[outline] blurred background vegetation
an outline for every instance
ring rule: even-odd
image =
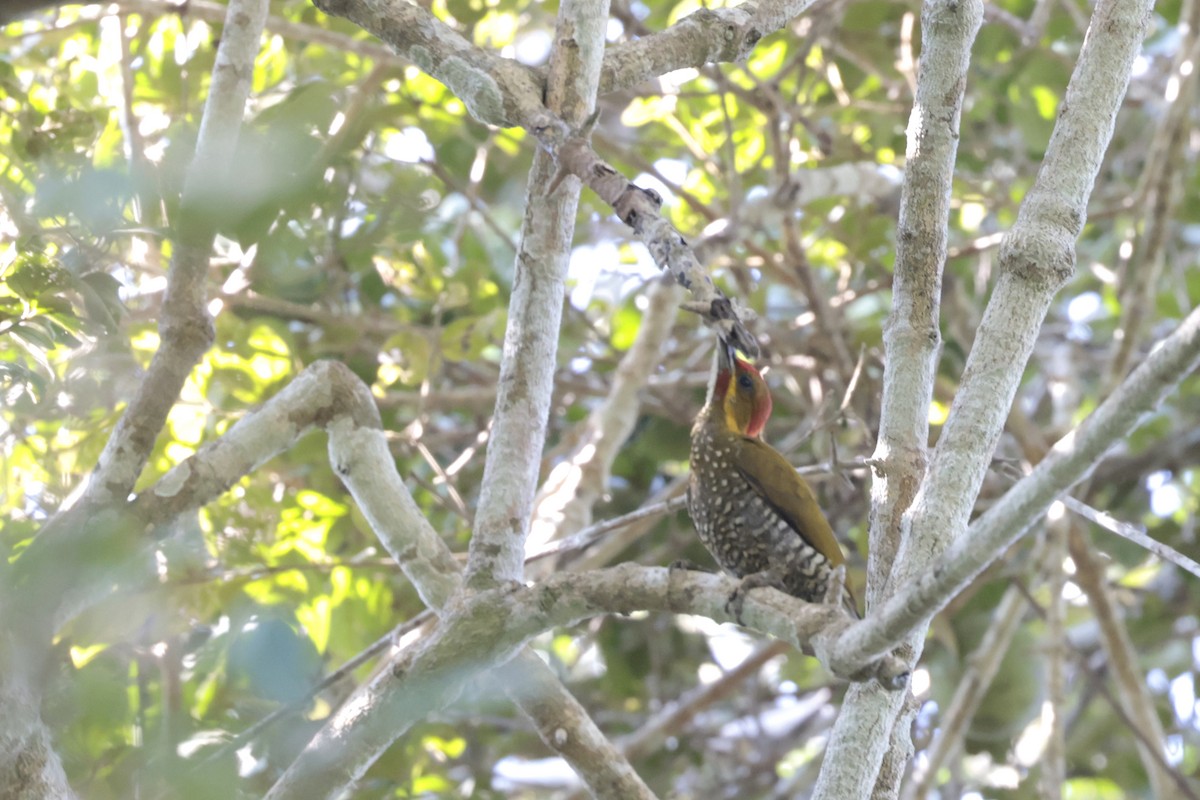
[[[319,358],[343,360],[374,390],[400,471],[425,514],[456,552],[465,552],[482,469],[532,144],[522,132],[478,125],[451,93],[344,20],[328,18],[302,0],[273,0],[229,192],[207,212],[220,226],[209,275],[217,342],[189,379],[139,487],[149,485]],[[874,448],[899,194],[919,37],[919,5],[911,0],[825,0],[758,45],[747,62],[684,70],[601,99],[596,152],[666,198],[664,212],[705,257],[718,283],[754,309],[776,407],[766,437],[806,470],[851,555],[852,582],[862,584],[870,477],[861,462]],[[45,9],[5,26],[0,55],[0,450],[3,468],[0,551],[15,559],[43,521],[76,497],[159,340],[156,325],[181,190],[225,12],[216,0],[117,0],[109,4]],[[328,463],[322,434],[313,434],[177,527],[154,590],[114,597],[69,622],[46,710],[73,784],[86,797],[260,795],[353,683],[309,689],[424,606],[373,537]],[[1192,2],[1160,4],[1094,195],[1074,277],[1052,307],[979,509],[1009,486],[1037,438],[1051,443],[1085,416],[1200,297],[1196,82],[1180,65],[1198,42]],[[737,629],[693,618],[608,618],[539,639],[536,647],[611,736],[633,734],[668,704],[689,697],[694,706],[634,762],[660,796],[796,797],[811,785],[842,686],[798,653],[767,653],[753,669],[735,669],[760,643]],[[990,290],[995,250],[1036,173],[1091,11],[1083,0],[997,0],[974,47],[954,191],[933,434],[944,417]],[[915,686],[925,704],[915,732],[919,759],[1002,594],[1015,581],[1029,590],[1025,618],[957,756],[940,773],[940,797],[1038,797],[1046,591],[1026,541],[937,618]],[[618,360],[636,339],[656,267],[602,202],[585,192],[579,213],[543,476],[570,452],[586,416],[607,395]],[[471,691],[455,708],[415,728],[370,770],[359,797],[566,797],[578,788],[504,698]],[[1195,675],[1200,666],[1200,585],[1100,527],[1080,521],[1104,564],[1168,739],[1168,758],[1182,775],[1195,775],[1200,760]],[[1080,498],[1197,559],[1200,381],[1195,377],[1110,456]],[[691,423],[706,384],[712,338],[681,314],[594,517],[603,520],[680,491]],[[1149,796],[1126,720],[1113,706],[1105,655],[1087,602],[1068,574],[1068,797]],[[473,42],[532,65],[546,62],[556,4],[529,0],[436,0],[431,9]],[[709,561],[682,513],[643,526],[602,561]],[[665,29],[699,4],[614,0],[610,43]],[[300,711],[248,740],[232,738],[290,701]],[[696,699],[690,692],[708,684],[723,691]]]

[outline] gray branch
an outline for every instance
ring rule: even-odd
[[[328,13],[347,18],[384,40],[459,96],[473,116],[481,122],[504,127],[522,127],[536,138],[543,149],[554,157],[559,171],[552,176],[535,175],[553,196],[568,175],[576,177],[600,196],[645,244],[658,266],[691,292],[694,300],[686,306],[752,357],[758,355],[758,344],[741,321],[738,308],[717,289],[686,240],[660,213],[661,197],[634,186],[627,178],[593,152],[579,120],[569,123],[543,103],[543,85],[537,71],[473,46],[426,9],[404,2],[394,3],[383,0],[313,0],[317,6]],[[762,20],[782,27],[792,3],[765,4]],[[547,97],[552,93],[553,83],[546,86]]]
[[[1057,442],[1046,457],[972,525],[939,559],[939,567],[924,573],[847,632],[841,640],[830,647],[833,668],[850,669],[888,652],[911,631],[922,625],[987,566],[1024,534],[1066,490],[1088,477],[1106,451],[1125,437],[1200,363],[1200,309],[1196,309],[1179,325],[1125,382],[1080,425]]]
[[[1042,468],[1059,460],[1057,452],[1034,471],[1042,485],[1032,486],[1033,476],[1015,487],[963,536],[976,497],[1050,301],[1073,272],[1075,242],[1084,224],[1088,199],[1149,20],[1149,0],[1103,0],[1097,6],[1039,174],[1000,250],[1001,275],[976,337],[950,413],[923,481],[904,517],[891,519],[901,537],[891,584],[902,588],[832,647],[835,666],[842,657],[870,659],[905,642],[918,658],[929,618],[1028,527],[1053,499],[1087,474],[1104,451],[1170,389],[1179,372],[1169,372],[1195,360],[1186,352],[1187,323],[1173,337],[1175,358],[1166,375],[1127,382],[1092,418],[1102,422],[1086,425],[1092,456],[1053,473]],[[850,695],[838,721],[815,796],[819,798],[858,798],[876,790],[893,795],[896,787],[875,787],[876,770],[849,766],[841,748],[850,747],[863,729],[887,729],[899,710],[899,700],[865,688]],[[964,6],[954,2],[925,9],[926,34],[945,34],[969,43],[971,31],[961,25]],[[910,142],[910,157],[920,154],[920,138]],[[1167,344],[1153,363],[1161,369]],[[1104,421],[1101,410],[1122,419]],[[911,234],[902,226],[899,232],[902,241]],[[927,257],[945,254],[940,247]]]
[[[215,332],[207,308],[206,278],[214,230],[211,211],[214,202],[227,187],[228,169],[237,143],[267,11],[267,0],[230,0],[194,154],[185,177],[180,214],[175,226],[176,239],[159,326],[160,345],[144,378],[109,439],[89,483],[84,502],[123,501],[131,491],[191,369],[210,346]]]
[[[335,713],[295,765],[268,794],[269,800],[293,797],[332,797],[359,777],[381,752],[417,721],[454,701],[465,682],[482,680],[515,656],[523,645],[541,632],[574,624],[602,613],[630,613],[644,609],[708,616],[719,621],[735,621],[725,609],[726,599],[739,583],[730,576],[625,564],[612,568],[580,573],[560,573],[532,587],[502,587],[465,596],[443,617],[437,630],[422,646],[405,655]],[[820,632],[843,630],[852,622],[837,606],[810,604],[771,589],[751,592],[745,604],[742,623],[800,646],[818,644]],[[876,678],[891,683],[908,669],[900,660],[887,656],[843,678],[858,680]],[[518,682],[505,688],[519,698],[530,695],[528,678],[512,669],[505,674]],[[606,792],[611,797],[631,796]]]
[[[906,514],[926,476],[929,409],[940,344],[939,315],[942,273],[946,259],[947,229],[961,114],[972,45],[983,18],[983,0],[927,0],[922,9],[922,47],[915,100],[908,127],[906,162],[901,196],[892,310],[884,329],[885,361],[879,437],[874,457],[868,573],[868,608],[873,608],[905,582],[902,575],[928,568],[928,553],[916,548],[899,564],[896,559],[903,541],[919,532],[906,528]],[[834,730],[814,794],[818,798],[866,797],[878,780],[896,780],[899,770],[879,775],[889,743],[898,740],[906,751],[891,754],[891,763],[907,763],[911,756],[910,738],[876,735],[894,729],[904,701],[903,693],[888,693],[875,686],[863,686],[848,692]],[[913,664],[916,660],[921,633],[914,633],[903,653]],[[895,795],[896,786],[879,787],[884,795]]]
[[[608,488],[614,461],[634,429],[641,407],[640,391],[662,359],[664,347],[670,335],[681,293],[677,286],[656,281],[645,295],[648,300],[636,340],[618,363],[608,394],[579,426],[578,441],[550,473],[538,494],[530,537],[525,551],[540,549],[569,532],[581,531],[591,524],[593,507]]]
[[[498,390],[467,570],[467,582],[474,589],[523,578],[524,544],[529,531],[551,400],[566,278],[580,190],[578,185],[565,186],[557,193],[553,184],[554,164],[547,152],[537,152],[531,169],[502,355]],[[609,4],[567,1],[561,4],[545,99],[550,108],[574,124],[581,124],[593,111]]]

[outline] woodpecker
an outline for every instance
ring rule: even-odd
[[[770,586],[809,602],[823,602],[833,573],[846,559],[809,485],[780,453],[760,438],[772,410],[772,399],[764,379],[753,366],[738,357],[733,347],[720,338],[715,367],[705,405],[698,415],[691,433],[690,472],[687,506],[698,536],[721,567],[743,580],[728,604],[739,619],[744,593],[755,587]],[[842,605],[852,616],[859,617],[857,604],[849,589],[843,585]]]

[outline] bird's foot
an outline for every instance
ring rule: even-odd
[[[742,615],[746,591],[748,590],[743,581],[729,596],[725,604],[725,611],[733,616],[734,620],[740,625],[744,625]]]
[[[782,581],[773,573],[769,571],[763,571],[744,576],[738,586],[730,595],[725,605],[726,612],[732,615],[739,625],[744,625],[742,617],[743,608],[746,595],[752,589],[764,587],[772,587],[784,591]]]
[[[842,564],[833,569],[829,575],[823,599],[825,604],[843,608],[854,618],[861,619],[854,596],[846,583],[846,566]]]
[[[840,605],[843,592],[845,588],[846,570],[844,565],[837,565],[829,574],[824,596],[823,603],[831,605]]]
[[[671,562],[668,566],[668,607],[672,610],[677,610],[672,598],[672,593],[675,582],[675,572],[680,570],[701,572],[708,573],[710,570],[689,560],[684,559],[680,559]]]

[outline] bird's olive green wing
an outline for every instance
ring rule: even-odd
[[[742,437],[734,455],[735,466],[757,494],[783,516],[802,538],[826,557],[834,567],[844,562],[844,554],[809,485],[782,455],[759,439]]]

